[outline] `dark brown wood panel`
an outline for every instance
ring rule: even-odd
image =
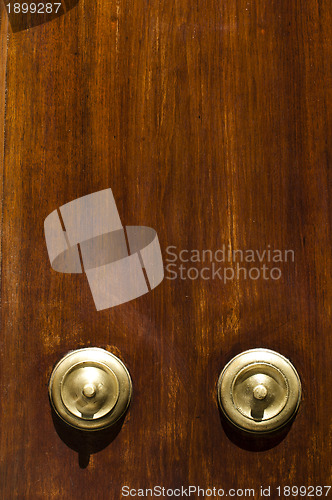
[[[5,113],[6,87],[5,83],[6,79],[7,55],[7,39],[8,21],[3,4],[1,2],[0,7],[0,77],[0,175],[1,179],[0,184],[0,195],[2,201],[3,175],[4,144],[5,118]],[[2,204],[1,202],[0,217],[2,221]],[[1,250],[0,252],[0,259],[1,257]]]
[[[85,1],[56,20],[27,31],[8,34],[2,237],[1,317],[0,488],[4,499],[120,498],[120,486],[147,487],[160,484],[171,488],[191,484],[229,488],[254,488],[283,485],[320,485],[329,483],[331,393],[329,387],[331,340],[331,180],[328,168],[330,53],[329,32],[332,17],[327,0],[283,2],[260,0],[144,1]],[[43,232],[43,220],[53,210],[70,200],[111,186],[124,224],[155,227],[165,256],[169,244],[181,249],[219,249],[230,244],[233,249],[293,249],[296,261],[283,264],[281,280],[168,280],[145,296],[112,309],[96,312],[86,280],[82,276],[57,274],[50,267]],[[120,356],[129,368],[134,382],[134,398],[121,431],[111,444],[91,457],[87,468],[80,464],[76,453],[59,438],[53,424],[47,392],[48,378],[56,361],[69,350],[84,346],[103,346]],[[298,416],[286,437],[276,445],[251,447],[223,430],[216,399],[216,383],[222,367],[233,355],[252,347],[269,347],[290,358],[300,373],[303,385],[303,399]],[[5,72],[6,22],[1,16],[1,88]],[[0,92],[1,131],[4,123],[4,92]]]

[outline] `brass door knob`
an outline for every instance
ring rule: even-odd
[[[296,413],[301,399],[301,384],[299,376],[291,362],[279,353],[266,349],[251,349],[236,356],[225,366],[219,378],[218,385],[218,399],[220,407],[224,414],[231,423],[244,431],[255,433],[266,433],[274,431],[286,425]]]
[[[49,395],[52,406],[59,417],[68,424],[78,429],[91,431],[106,428],[118,421],[125,412],[130,402],[132,391],[132,384],[130,375],[127,369],[120,359],[102,348],[86,348],[70,352],[59,361],[52,373],[49,384]]]

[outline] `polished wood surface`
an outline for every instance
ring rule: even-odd
[[[0,143],[2,179],[0,390],[0,491],[3,499],[119,499],[122,484],[135,488],[162,485],[171,488],[191,484],[229,488],[254,488],[283,485],[320,485],[329,483],[331,396],[329,381],[331,356],[331,174],[328,169],[330,53],[331,10],[326,0],[291,2],[232,0],[174,1],[82,1],[69,13],[43,25],[13,34],[1,4]],[[50,266],[43,234],[44,218],[55,209],[70,200],[111,186],[124,224],[147,225],[157,230],[165,259],[169,244],[181,249],[213,249],[229,244],[235,249],[293,249],[295,261],[281,264],[281,280],[171,280],[167,279],[149,294],[115,308],[96,312],[85,277],[55,273]],[[128,366],[134,382],[134,398],[121,430],[111,443],[85,461],[56,432],[47,395],[48,378],[55,363],[69,350],[84,346],[103,346],[118,355]],[[286,437],[269,445],[241,441],[223,428],[217,405],[216,386],[221,368],[237,353],[253,347],[269,347],[289,357],[299,371],[303,385],[303,399],[298,416]]]

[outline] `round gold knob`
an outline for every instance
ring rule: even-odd
[[[236,356],[225,366],[219,378],[218,385],[218,400],[222,411],[229,421],[242,430],[255,433],[265,433],[274,431],[286,425],[295,414],[298,408],[301,397],[301,385],[299,375],[291,362],[279,353],[266,349],[251,349]]]
[[[56,365],[52,373],[49,384],[49,394],[51,403],[58,416],[69,425],[82,430],[100,430],[113,424],[123,416],[129,404],[132,391],[132,382],[128,371],[122,361],[109,352],[99,348],[86,348],[70,352]]]

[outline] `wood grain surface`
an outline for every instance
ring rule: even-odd
[[[13,33],[0,3],[0,152],[2,176],[0,391],[0,487],[2,499],[119,499],[123,484],[135,488],[161,485],[171,488],[192,484],[204,487],[255,488],[257,499],[260,486],[329,484],[331,397],[331,175],[328,164],[331,57],[330,45],[331,8],[326,0],[281,2],[276,0],[174,1],[81,0],[69,13],[43,25]],[[165,280],[155,290],[133,301],[108,310],[96,312],[86,280],[82,275],[64,275],[51,270],[42,229],[45,217],[56,208],[76,198],[111,186],[124,224],[151,226],[157,230],[165,260],[170,244],[180,249],[216,250],[229,243],[233,249],[294,249],[295,261],[281,264],[282,276],[279,280]],[[108,446],[90,456],[89,464],[79,461],[77,452],[59,437],[52,419],[47,390],[49,376],[55,363],[69,350],[84,346],[103,346],[118,355],[130,370],[134,386],[133,400],[121,431]],[[216,386],[221,368],[237,353],[253,347],[269,347],[290,358],[300,373],[304,397],[298,414],[286,437],[270,445],[245,443],[224,430],[217,407]]]

